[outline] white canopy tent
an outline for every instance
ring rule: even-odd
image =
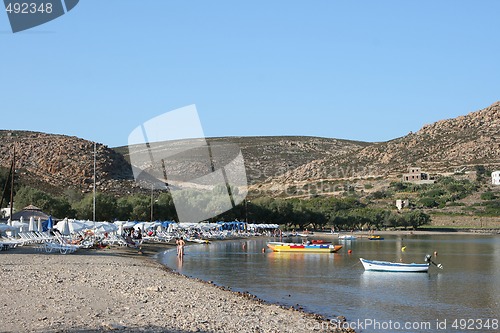
[[[277,224],[247,224],[247,230],[267,229],[278,229],[279,227],[279,225]]]
[[[106,233],[114,232],[118,230],[118,225],[108,222],[95,222],[90,221],[72,220],[65,219],[56,224],[55,229],[59,230],[63,235],[67,235],[87,230],[93,230],[95,229],[96,233]]]

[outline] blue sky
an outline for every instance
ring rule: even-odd
[[[12,34],[6,12],[0,12],[0,128],[29,130],[72,135],[114,146],[126,145],[129,133],[138,125],[165,112],[191,104],[196,104],[206,136],[303,135],[371,141],[384,141],[405,135],[437,120],[459,116],[486,107],[500,99],[500,30],[498,26],[499,1],[387,1],[335,1],[331,0],[301,1],[254,1],[82,0],[73,10],[58,19],[24,32]]]

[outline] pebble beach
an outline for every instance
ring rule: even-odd
[[[92,250],[81,250],[67,255],[39,252],[33,247],[21,247],[0,253],[1,287],[0,308],[0,332],[96,332],[107,331],[130,332],[329,332],[354,332],[350,330],[336,328],[335,324],[318,316],[260,301],[251,295],[233,292],[206,282],[180,275],[157,263],[152,256],[163,248],[155,245],[146,245],[140,253],[137,249],[119,248]]]

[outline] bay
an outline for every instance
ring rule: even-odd
[[[334,241],[345,246],[335,254],[289,253],[262,252],[267,242],[274,239],[259,238],[242,240],[217,242],[207,245],[195,245],[187,247],[184,259],[180,262],[174,251],[167,251],[158,256],[161,262],[179,273],[209,281],[236,291],[248,292],[266,301],[300,308],[333,319],[340,315],[345,317],[358,332],[374,332],[392,330],[400,330],[408,332],[442,332],[444,327],[447,331],[461,332],[480,331],[497,331],[500,311],[500,237],[491,235],[444,234],[430,235],[409,234],[405,235],[385,235],[383,241],[371,241],[362,237],[352,241]],[[365,272],[358,258],[422,263],[426,254],[433,254],[435,250],[439,254],[432,259],[443,264],[443,271],[431,266],[429,273],[399,273]],[[406,251],[400,251],[405,245]]]

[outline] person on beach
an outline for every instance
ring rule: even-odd
[[[180,249],[179,244],[179,238],[177,237],[176,236],[175,241],[177,252],[177,256],[179,256],[179,247]]]
[[[72,244],[77,244],[75,245],[82,244],[84,239],[82,235],[78,235],[78,237],[72,241]]]
[[[183,238],[182,236],[179,240],[178,245],[178,255],[179,257],[183,257],[184,253],[185,240],[184,242]]]

